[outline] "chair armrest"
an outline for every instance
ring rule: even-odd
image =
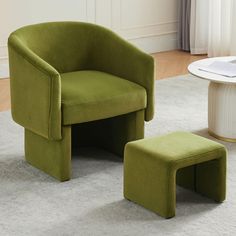
[[[100,35],[98,34],[96,38],[98,46],[94,45],[92,67],[98,70],[106,72],[123,78],[136,83],[142,86],[146,89],[147,95],[147,107],[145,113],[145,120],[148,121],[152,119],[154,115],[154,59],[149,55],[143,52],[120,37],[114,33],[109,30],[102,28]]]
[[[48,139],[58,140],[61,139],[61,82],[59,73],[51,66],[32,51],[13,33],[8,40],[10,75],[11,102],[12,114],[14,121],[31,131]]]

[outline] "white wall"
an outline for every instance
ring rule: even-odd
[[[0,74],[1,72],[1,64],[7,63],[7,39],[10,32],[22,26],[34,23],[50,21],[62,21],[66,20],[87,21],[103,25],[112,29],[128,40],[147,52],[151,53],[168,50],[175,49],[177,44],[177,0],[39,0],[0,0]]]

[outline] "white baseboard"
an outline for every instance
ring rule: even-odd
[[[9,70],[8,63],[1,63],[0,61],[0,79],[7,78],[9,78]]]
[[[160,52],[173,50],[177,49],[177,35],[176,33],[172,33],[170,34],[160,35],[145,37],[137,38],[133,39],[129,39],[130,42],[134,44],[139,48],[143,50],[148,53],[155,53]]]
[[[8,78],[9,76],[8,58],[7,51],[7,45],[5,44],[0,44],[0,79],[4,78]]]

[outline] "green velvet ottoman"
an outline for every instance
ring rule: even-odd
[[[192,190],[210,198],[218,202],[224,201],[226,193],[226,150],[224,146],[220,144],[202,137],[186,132],[176,132],[160,137],[144,139],[128,143],[125,148],[124,163],[124,197],[129,200],[141,205],[146,208],[151,210],[166,218],[170,218],[175,216],[176,197],[176,183],[181,186]]]

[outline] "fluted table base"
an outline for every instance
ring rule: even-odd
[[[208,101],[208,121],[209,133],[213,136],[219,139],[230,142],[236,142],[236,84],[226,84],[222,83],[210,82],[209,86]]]

